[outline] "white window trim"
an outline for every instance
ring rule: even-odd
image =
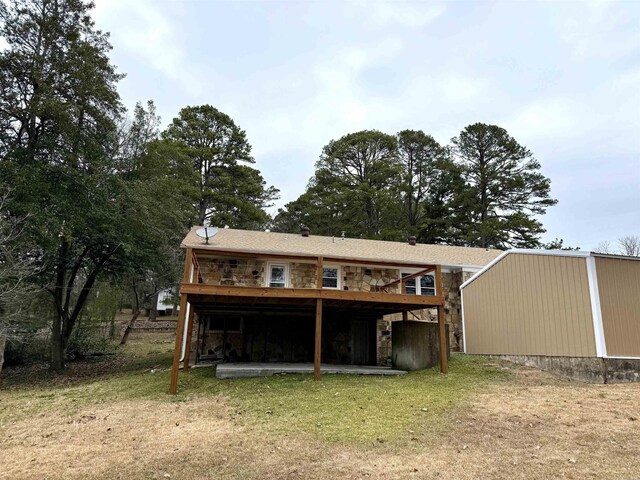
[[[265,286],[271,288],[288,288],[290,285],[289,264],[285,262],[267,262],[267,268],[265,276]],[[274,266],[284,266],[285,283],[284,287],[271,287],[271,271]]]
[[[421,290],[421,285],[419,281],[418,281],[420,277],[425,276],[430,276],[434,277],[434,295],[438,295],[435,279],[435,272],[430,272],[415,278],[414,277],[416,288],[416,295],[422,295]],[[406,269],[401,269],[400,274],[401,280],[403,274],[409,275],[417,273],[421,270],[417,269],[410,270]]]
[[[337,271],[337,286],[335,287],[326,287],[322,286],[321,288],[325,289],[340,290],[342,289],[342,272],[341,265],[335,264],[323,264],[322,268],[325,269],[325,268],[329,268],[336,269]],[[323,280],[324,276],[322,276]]]

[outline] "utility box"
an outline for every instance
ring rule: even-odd
[[[392,322],[392,350],[393,368],[408,371],[412,371],[431,367],[440,363],[439,335],[438,334],[439,328],[437,322],[403,321]],[[449,327],[446,323],[447,357],[450,357]]]

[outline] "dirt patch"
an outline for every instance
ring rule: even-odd
[[[467,407],[452,416],[450,430],[430,436],[428,426],[417,426],[407,432],[406,439],[395,442],[376,441],[369,446],[327,443],[309,435],[275,435],[260,427],[244,425],[238,412],[221,397],[189,398],[184,401],[124,401],[87,408],[70,415],[58,411],[45,413],[0,427],[0,479],[40,478],[156,478],[191,479],[240,478],[283,479],[369,478],[384,479],[417,478],[432,479],[595,478],[637,478],[640,470],[640,385],[586,385],[568,382],[529,369],[516,369],[514,381],[496,386],[474,397]]]

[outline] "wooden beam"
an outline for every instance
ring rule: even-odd
[[[187,328],[187,335],[186,344],[185,355],[183,363],[183,371],[188,374],[189,368],[190,353],[191,349],[192,337],[194,318],[194,306],[190,305],[190,311],[189,315],[187,319],[188,323]]]
[[[433,265],[410,275],[408,275],[397,280],[391,282],[380,287],[382,290],[388,287],[393,286],[399,283],[405,283],[405,282],[426,274],[432,271],[436,270],[436,266]]]
[[[443,305],[445,300],[441,295],[432,296],[428,295],[399,294],[379,292],[363,292],[351,290],[318,289],[312,288],[285,288],[226,286],[202,284],[182,284],[180,293],[194,295],[240,297],[253,297],[263,299],[314,299],[321,298],[327,300],[388,303],[414,304],[418,309],[422,306],[432,306]]]
[[[176,394],[177,390],[179,367],[182,343],[184,326],[187,304],[187,294],[181,294],[180,308],[176,330],[176,335],[173,360],[171,373],[171,377],[169,391],[170,394]]]
[[[191,271],[193,264],[193,250],[189,247],[186,251],[185,264],[183,274],[183,283],[191,283]]]
[[[320,369],[321,359],[322,333],[322,317],[323,303],[322,299],[316,299],[315,337],[314,360],[314,379],[319,381],[321,373]]]
[[[323,268],[323,258],[321,255],[317,260],[316,282],[316,286],[317,290],[322,288]]]
[[[402,314],[402,321],[408,321],[408,313],[407,311],[403,311]]]
[[[444,304],[437,306],[438,317],[439,337],[440,361],[440,367],[441,373],[445,374],[448,373],[447,345],[446,330],[446,321],[444,308]],[[443,296],[442,275],[441,268],[438,264],[436,268],[436,294]]]
[[[448,373],[447,345],[446,330],[445,319],[444,306],[438,306],[438,316],[439,338],[440,360],[440,371],[444,374]]]

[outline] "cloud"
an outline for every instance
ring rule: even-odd
[[[429,2],[411,2],[410,1],[358,1],[352,2],[358,7],[365,11],[369,21],[378,26],[392,26],[394,25],[406,27],[423,27],[433,22],[445,12],[444,4]]]
[[[563,5],[565,9],[565,15],[554,15],[561,33],[561,38],[572,46],[575,54],[579,57],[617,57],[624,56],[638,50],[640,43],[640,23],[638,19],[637,11],[635,16],[631,16],[626,12],[617,8],[617,2],[610,0],[593,0],[577,3],[569,2]],[[637,9],[638,5],[636,2],[629,2],[629,7]]]
[[[196,68],[189,62],[186,54],[187,48],[184,44],[183,35],[178,27],[180,12],[174,3],[170,4],[171,14],[163,11],[161,2],[147,0],[100,0],[96,2],[95,17],[97,24],[117,24],[119,28],[112,30],[113,41],[117,43],[119,49],[123,49],[166,78],[178,84],[195,98],[205,93],[204,85]]]

